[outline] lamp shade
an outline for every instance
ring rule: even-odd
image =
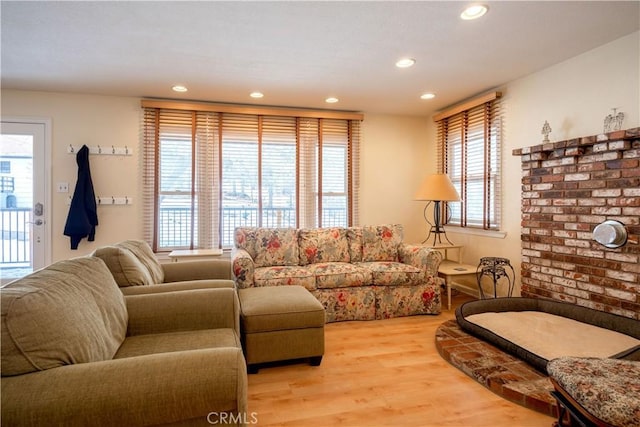
[[[414,196],[414,200],[433,201],[460,201],[460,196],[447,175],[442,173],[438,173],[427,176]]]

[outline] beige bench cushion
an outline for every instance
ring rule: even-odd
[[[595,357],[604,358],[611,357],[640,345],[640,340],[630,336],[612,330],[581,322],[561,316],[539,311],[519,311],[517,312],[488,312],[471,315],[466,317],[468,321],[491,331],[532,353],[549,360],[560,357],[572,356],[577,357]]]

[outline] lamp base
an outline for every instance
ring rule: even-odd
[[[427,243],[433,233],[433,241],[432,246],[443,245],[442,238],[443,234],[445,239],[448,244],[453,245],[453,244],[448,238],[445,230],[441,223],[441,207],[440,205],[441,201],[433,201],[434,205],[434,220],[435,224],[431,224],[427,216],[427,209],[431,204],[431,200],[425,207],[423,214],[426,221],[430,226],[429,233],[426,239],[421,243],[423,244]]]
[[[436,226],[432,226],[426,239],[422,241],[422,245],[423,244],[427,243],[433,234],[433,239],[432,246],[441,245],[445,244],[442,239],[443,235],[445,240],[449,245],[454,245],[448,238],[444,229],[440,226],[440,230],[437,230]]]

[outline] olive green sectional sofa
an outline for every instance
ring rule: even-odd
[[[103,260],[96,257],[85,257],[57,262],[1,288],[1,424],[9,426],[37,426],[46,425],[87,426],[208,425],[220,423],[245,425],[247,418],[247,372],[240,341],[239,304],[236,292],[232,287],[193,289],[165,292],[155,291],[138,295],[124,295]],[[149,291],[162,285],[139,287]]]
[[[338,227],[315,229],[273,228],[240,227],[235,230],[234,239],[235,245],[232,255],[232,268],[238,289],[253,287],[299,285],[310,291],[324,305],[327,322],[351,320],[368,320],[420,314],[437,314],[441,312],[440,282],[436,274],[442,258],[442,253],[422,245],[403,243],[403,229],[400,224],[385,225],[342,228]]]

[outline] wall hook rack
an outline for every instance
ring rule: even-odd
[[[111,205],[133,205],[133,198],[126,196],[96,196],[96,203],[98,206]],[[70,195],[67,199],[66,204],[70,206],[72,198]]]
[[[105,148],[100,145],[95,146],[88,146],[90,154],[105,155],[130,156],[133,154],[133,149],[127,146],[117,146],[111,145],[110,148]],[[69,144],[67,148],[67,154],[76,154],[80,149],[83,145],[75,145]]]

